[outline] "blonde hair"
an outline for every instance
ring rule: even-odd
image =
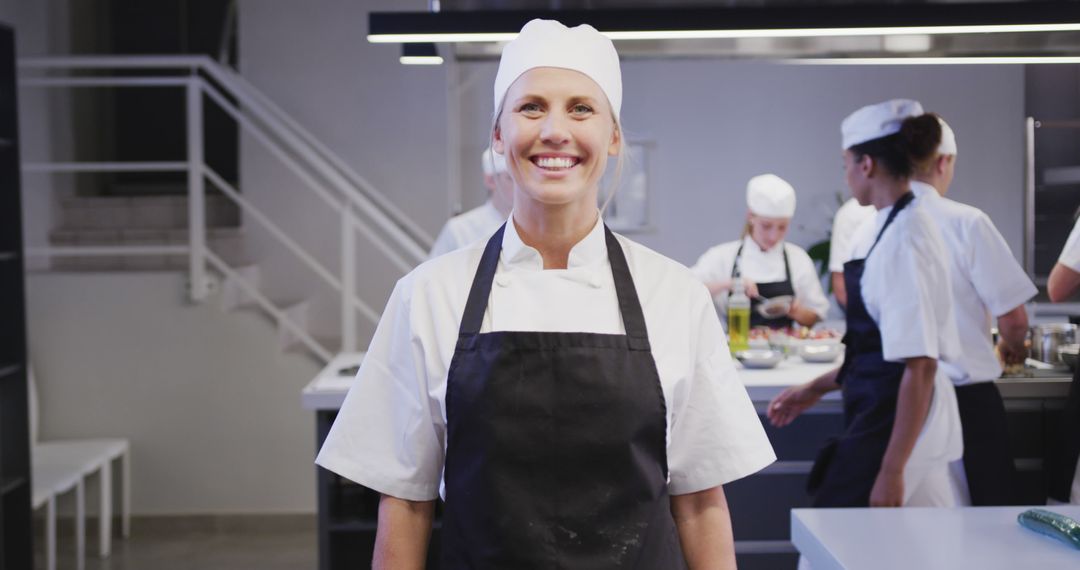
[[[613,107],[605,95],[605,100],[608,104],[610,113],[613,120],[615,132],[619,134],[619,140],[614,173],[608,185],[607,196],[600,207],[602,215],[614,197],[620,183],[625,164],[628,159],[628,154],[626,148],[625,135],[618,117],[614,114]],[[505,105],[505,93],[493,114],[488,143],[489,148],[493,148],[495,131],[498,127],[498,123]],[[494,156],[487,157],[491,163],[492,169],[494,169]],[[500,184],[497,177],[496,185]]]

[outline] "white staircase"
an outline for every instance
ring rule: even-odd
[[[201,302],[218,286],[223,310],[255,310],[275,324],[280,349],[304,351],[325,364],[337,353],[358,350],[357,315],[375,324],[380,314],[357,295],[357,254],[361,249],[377,252],[402,275],[424,259],[433,239],[345,162],[234,71],[204,57],[108,57],[33,58],[19,61],[20,89],[121,88],[167,87],[186,90],[186,109],[162,110],[187,114],[187,160],[180,162],[50,162],[23,164],[24,175],[93,172],[175,172],[187,174],[182,195],[117,197],[56,197],[60,221],[50,233],[48,244],[28,244],[27,255],[48,258],[52,269],[68,271],[114,271],[187,270],[191,301]],[[313,203],[328,212],[326,227],[338,227],[339,240],[335,266],[311,252],[300,239],[283,229],[283,221],[270,218],[262,204],[248,197],[205,164],[203,153],[203,116],[205,104],[216,105],[233,119],[246,139],[254,141],[301,182],[300,191],[308,191]],[[265,272],[248,249],[244,234],[255,228],[271,237],[284,256],[337,295],[340,312],[336,335],[315,334],[312,325],[316,294],[271,298]]]

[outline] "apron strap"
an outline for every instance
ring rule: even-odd
[[[489,240],[482,256],[473,281],[463,315],[459,331],[459,338],[469,335],[473,336],[479,333],[490,295],[493,280],[498,264],[506,223],[504,223]]]
[[[632,349],[649,351],[650,347],[645,321],[634,283],[622,247],[606,224],[604,228],[608,255],[624,327]],[[504,223],[489,240],[485,249],[474,277],[459,329],[459,342],[466,342],[466,337],[474,337],[479,333],[490,296],[493,279],[497,269],[506,225]]]
[[[624,326],[632,350],[650,351],[650,346],[645,321],[635,286],[621,245],[606,224],[604,228],[609,260]]]
[[[734,259],[732,268],[730,276],[733,279],[741,276],[741,270],[739,264],[745,241],[740,240],[740,244],[738,248]]]
[[[914,199],[914,194],[909,190],[899,198],[890,212],[883,226],[877,235],[874,242],[864,258],[864,259],[868,258],[870,254],[877,245],[886,229],[889,227],[899,212]]]

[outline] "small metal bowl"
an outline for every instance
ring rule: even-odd
[[[838,342],[830,342],[832,341],[820,342],[815,340],[803,343],[799,348],[799,355],[804,361],[814,363],[829,363],[835,361],[844,351],[844,345]]]
[[[1080,355],[1080,344],[1066,344],[1058,347],[1057,351],[1060,358],[1068,367],[1070,370],[1074,371],[1077,369],[1078,361],[1078,355]]]
[[[742,364],[745,368],[760,369],[764,369],[773,368],[783,360],[784,354],[780,351],[769,349],[750,349],[736,352],[735,356]]]

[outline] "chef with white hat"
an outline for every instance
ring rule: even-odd
[[[847,307],[847,297],[843,277],[843,265],[851,259],[851,251],[856,231],[865,221],[873,218],[876,211],[873,207],[860,205],[856,199],[851,198],[842,204],[834,216],[831,233],[828,266],[833,293],[842,309]]]
[[[1006,412],[1002,398],[994,382],[1002,373],[1001,360],[1010,365],[1023,364],[1027,353],[1025,342],[1029,322],[1023,305],[1037,294],[1037,290],[988,216],[979,209],[945,197],[953,180],[958,150],[955,133],[943,119],[938,118],[941,133],[939,145],[930,155],[916,161],[911,184],[912,191],[940,230],[949,256],[952,303],[959,335],[960,349],[955,359],[939,364],[955,385],[963,432],[964,456],[952,466],[960,481],[967,484],[972,506],[1015,505],[1015,466],[1010,452]],[[990,330],[993,318],[998,323],[999,339],[996,356]]]
[[[805,250],[795,244],[787,243],[785,238],[796,207],[796,193],[790,183],[773,174],[763,174],[749,179],[746,192],[748,211],[742,239],[713,246],[701,256],[691,269],[708,287],[720,309],[724,309],[736,278],[743,280],[747,296],[751,298],[751,326],[790,327],[794,322],[809,327],[824,317],[829,307],[813,262]],[[762,315],[758,309],[762,301],[785,296],[794,298],[788,308],[773,315]]]
[[[723,485],[761,469],[776,458],[735,368],[707,291],[686,268],[607,229],[596,204],[608,159],[624,152],[620,113],[622,87],[618,56],[611,41],[587,25],[569,28],[555,21],[532,20],[503,51],[495,83],[492,149],[505,157],[513,183],[514,208],[510,219],[489,239],[425,262],[398,282],[353,384],[317,458],[317,464],[382,494],[375,548],[375,568],[422,568],[436,499],[444,497],[440,568],[735,568],[734,545]]]
[[[1049,483],[1049,495],[1052,500],[1076,504],[1080,504],[1080,366],[1074,374],[1061,419],[1060,432],[1063,436],[1055,449],[1051,450],[1047,468]],[[1080,219],[1075,224],[1056,263],[1049,276],[1047,288],[1050,299],[1054,302],[1066,302],[1080,290]]]
[[[843,366],[804,385],[787,389],[770,403],[767,416],[776,426],[786,426],[828,392],[843,388],[846,430],[819,453],[808,483],[814,494],[814,507],[914,506],[955,506],[966,502],[961,485],[950,473],[949,464],[962,456],[962,437],[954,387],[938,363],[956,358],[959,343],[953,316],[948,256],[940,234],[921,201],[909,189],[916,161],[936,151],[941,136],[936,116],[924,114],[918,101],[892,100],[859,109],[842,122],[845,180],[860,204],[874,206],[877,211],[866,238],[856,241],[853,259],[843,266],[848,294],[846,352]]]
[[[503,156],[492,152],[489,147],[482,153],[481,160],[484,186],[489,190],[489,198],[480,206],[451,218],[440,231],[429,254],[430,259],[481,240],[487,240],[507,219],[513,206],[512,185]]]

